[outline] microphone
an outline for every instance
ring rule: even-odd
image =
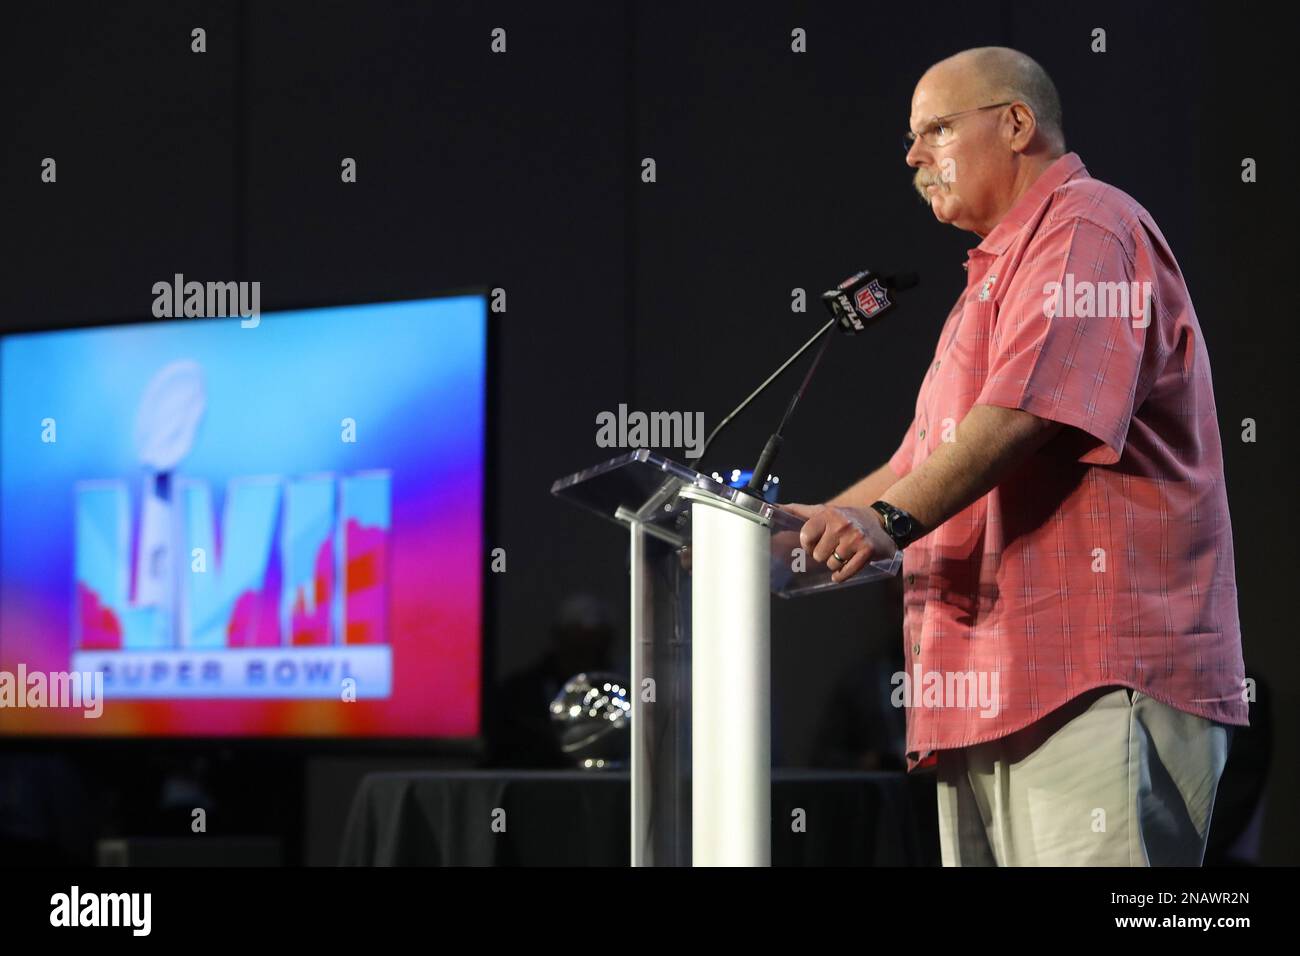
[[[783,430],[808,385],[831,339],[827,334],[835,326],[846,334],[853,335],[879,320],[884,313],[895,307],[896,296],[890,294],[914,287],[919,281],[915,273],[905,273],[894,276],[878,276],[867,269],[847,279],[834,289],[822,294],[822,300],[833,317],[826,323],[714,428],[706,440],[696,461],[701,461],[716,436],[763,391],[820,339],[821,344],[800,386],[788,406],[776,430],[768,439],[746,489],[749,493],[760,490],[766,475],[780,449]]]
[[[895,307],[896,296],[891,298],[891,292],[902,291],[914,287],[920,281],[915,273],[878,277],[869,270],[864,270],[845,280],[834,289],[823,293],[822,300],[831,313],[833,322],[845,334],[854,335],[879,321],[884,314]],[[783,431],[796,406],[806,391],[830,340],[827,335],[809,368],[801,385],[792,398],[776,430],[769,438],[756,465],[746,490],[750,492],[760,491],[764,479],[781,448]],[[827,331],[825,326],[818,336]]]
[[[847,279],[834,289],[822,294],[823,302],[846,334],[853,335],[878,321],[888,311],[894,307],[894,300],[890,295],[890,291],[903,291],[918,285],[919,279],[915,273],[905,273],[894,276],[877,277],[869,271],[862,271]]]

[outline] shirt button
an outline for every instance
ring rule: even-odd
[[[913,584],[915,580],[915,573],[909,573],[906,578],[906,583],[909,585]]]
[[[940,367],[940,362],[941,361],[937,360],[934,364],[934,369],[936,370]]]
[[[918,434],[919,439],[924,439],[926,433],[924,428],[922,428],[919,432],[919,436]]]
[[[915,656],[919,656],[921,648],[919,643],[912,646],[912,651]]]

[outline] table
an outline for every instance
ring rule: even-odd
[[[629,775],[627,771],[460,770],[431,772],[377,773],[364,777],[354,798],[342,840],[341,865],[414,866],[627,866],[629,858]],[[772,771],[772,863],[776,866],[909,866],[938,864],[934,778],[927,774],[782,769]],[[804,811],[805,832],[792,832],[795,809]]]

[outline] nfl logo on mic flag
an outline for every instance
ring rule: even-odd
[[[879,279],[874,279],[856,293],[856,300],[859,308],[865,317],[870,317],[890,305],[887,294],[881,285]]]

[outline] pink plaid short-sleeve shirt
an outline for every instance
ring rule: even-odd
[[[1025,727],[1088,689],[1111,684],[1130,687],[1178,709],[1228,724],[1248,724],[1232,543],[1220,438],[1206,346],[1180,270],[1155,222],[1130,196],[1089,176],[1077,154],[1068,153],[1050,166],[967,258],[967,286],[948,318],[920,388],[913,422],[889,464],[900,477],[925,460],[976,403],[1017,408],[1068,426],[992,491],[907,548],[904,557],[906,680],[894,690],[907,708],[908,769],[933,764],[933,752],[992,740]]]

